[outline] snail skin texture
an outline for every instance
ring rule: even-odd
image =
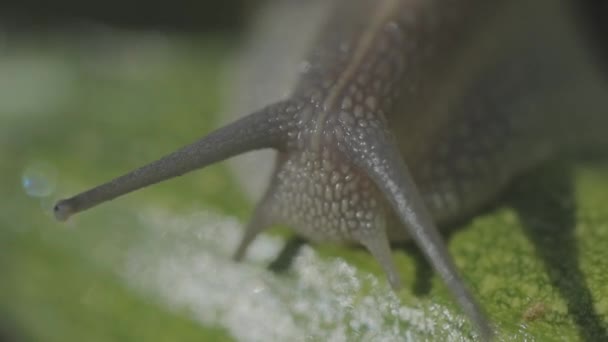
[[[320,25],[309,25],[303,32],[316,32],[313,39],[297,37],[309,50],[290,81],[289,92],[277,96],[245,116],[156,161],[78,195],[58,202],[54,209],[59,220],[132,191],[252,150],[275,149],[275,168],[234,256],[237,261],[243,258],[250,243],[263,230],[278,223],[291,226],[299,237],[314,242],[332,242],[366,247],[383,268],[393,289],[402,286],[392,258],[389,243],[410,239],[415,242],[485,341],[493,335],[490,323],[461,278],[436,227],[472,216],[502,192],[515,177],[559,154],[599,145],[605,130],[606,89],[568,3],[552,0],[335,0],[306,9],[313,13],[326,13]],[[264,73],[275,73],[270,66]],[[274,39],[290,39],[283,35]]]

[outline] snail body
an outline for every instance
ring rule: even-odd
[[[336,0],[325,24],[313,45],[292,91],[286,97],[236,121],[171,154],[116,179],[58,203],[54,208],[58,220],[126,193],[251,150],[271,148],[278,152],[271,181],[256,208],[234,257],[241,260],[253,238],[269,226],[280,223],[291,225],[298,235],[312,241],[363,245],[380,262],[393,288],[398,289],[401,283],[390,253],[389,243],[412,238],[444,281],[484,339],[493,335],[488,321],[459,276],[436,227],[473,214],[503,191],[515,177],[548,159],[598,141],[607,120],[601,112],[606,106],[604,87],[584,46],[566,5],[558,1],[519,1],[435,0]]]

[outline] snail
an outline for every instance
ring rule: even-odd
[[[310,241],[364,246],[382,266],[393,289],[402,285],[391,255],[390,243],[413,239],[485,341],[493,335],[491,324],[458,273],[437,228],[476,214],[484,205],[501,194],[518,175],[562,153],[570,153],[605,142],[606,114],[606,87],[596,66],[596,56],[589,48],[584,31],[567,2],[548,0],[529,1],[431,0],[338,0],[324,3],[332,6],[289,95],[249,114],[160,159],[55,205],[54,212],[58,220],[136,190],[252,150],[271,149],[278,151],[271,181],[256,207],[233,258],[241,261],[254,238],[268,227],[280,223],[290,225],[300,237]]]

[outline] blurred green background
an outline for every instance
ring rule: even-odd
[[[320,340],[372,340],[397,336],[433,340],[467,340],[473,335],[443,286],[411,245],[395,252],[406,286],[400,294],[401,305],[394,306],[380,269],[366,252],[320,245],[292,274],[275,275],[263,269],[270,256],[254,257],[243,266],[233,265],[221,245],[234,238],[221,237],[221,231],[207,229],[197,212],[209,212],[236,225],[249,217],[251,206],[223,164],[146,189],[94,209],[61,225],[48,214],[54,200],[111,178],[196,139],[216,127],[221,110],[220,93],[226,62],[235,52],[250,6],[235,0],[215,11],[183,2],[163,17],[164,8],[151,6],[145,17],[138,16],[137,6],[127,6],[119,16],[109,1],[107,10],[73,7],[47,9],[34,1],[6,8],[0,24],[0,221],[0,341],[85,341],[268,340],[260,331],[279,329],[271,306],[243,307],[246,314],[235,323],[231,318],[236,308],[222,309],[222,301],[212,307],[196,296],[176,301],[172,293],[192,293],[170,287],[185,283],[208,290],[207,278],[236,280],[224,287],[228,297],[239,295],[238,288],[249,288],[245,281],[262,282],[274,305],[289,317],[289,325],[301,339]],[[573,164],[557,160],[521,181],[496,207],[446,234],[457,265],[501,331],[501,339],[547,341],[600,340],[606,337],[608,310],[608,167],[602,160]],[[211,250],[198,263],[208,268],[188,270],[197,250]],[[437,328],[422,327],[411,312],[423,312]],[[329,274],[346,268],[336,260],[347,261],[346,278]],[[278,236],[261,239],[276,250]],[[329,315],[328,321],[317,322],[315,316]],[[159,270],[173,270],[173,280]],[[349,287],[339,282],[346,280],[359,285]],[[316,274],[321,284],[311,284]],[[269,327],[259,326],[265,317]],[[240,276],[253,271],[251,278]]]

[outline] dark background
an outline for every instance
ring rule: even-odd
[[[125,28],[138,28],[185,31],[190,31],[235,29],[241,26],[250,10],[264,0],[186,0],[164,1],[111,0],[99,1],[58,0],[54,1],[44,0],[1,0],[0,5],[0,23],[5,26],[23,28],[36,28],[59,27],[83,22],[96,23]],[[593,32],[594,38],[608,41],[605,37],[608,33],[608,1],[604,0],[564,0],[573,3],[573,10],[581,13],[583,25]]]
[[[73,27],[79,24],[97,24],[129,29],[155,29],[165,31],[177,31],[188,32],[237,30],[243,26],[250,11],[264,0],[185,0],[165,1],[109,0],[102,1],[56,0],[0,0],[0,24],[4,29],[35,30],[50,28]],[[580,13],[581,25],[587,31],[590,43],[603,61],[608,61],[608,0],[563,0],[572,3],[572,10]]]
[[[253,0],[217,0],[136,1],[122,0],[89,1],[67,0],[1,0],[0,5],[0,24],[6,28],[11,28],[33,30],[39,29],[69,27],[80,24],[101,24],[120,28],[139,29],[151,29],[192,32],[214,30],[233,30],[243,26],[248,11],[261,1]]]

